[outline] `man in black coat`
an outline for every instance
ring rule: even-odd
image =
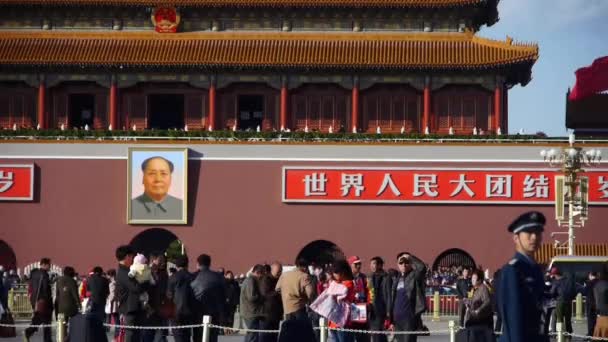
[[[367,283],[371,291],[371,308],[369,317],[370,323],[370,330],[376,331],[380,331],[384,330],[384,323],[387,317],[387,308],[389,300],[389,294],[391,290],[391,277],[383,270],[384,262],[378,255],[370,260],[370,269],[372,273],[369,275]],[[387,335],[383,334],[377,334],[375,335],[371,335],[371,342],[387,342]]]
[[[417,331],[420,315],[426,311],[425,282],[427,267],[420,259],[406,252],[399,254],[397,258],[399,271],[398,276],[392,280],[390,300],[388,307],[388,315],[390,319],[392,330],[401,331]],[[399,342],[417,342],[417,335],[397,335],[396,340]]]
[[[89,299],[91,307],[90,311],[93,316],[104,322],[105,312],[105,307],[106,301],[109,295],[109,283],[108,279],[103,276],[103,269],[99,266],[97,266],[93,268],[93,271],[87,281],[87,288],[90,293],[90,297]]]
[[[121,316],[121,325],[140,326],[145,322],[145,314],[139,297],[148,289],[149,283],[140,284],[133,278],[129,277],[129,271],[132,264],[135,253],[129,245],[117,247],[116,253],[116,257],[119,263],[116,275],[116,296],[119,302],[118,311]],[[140,330],[130,329],[124,329],[124,342],[140,342],[141,337]]]
[[[264,316],[265,318],[262,323],[261,329],[266,330],[279,330],[279,324],[283,317],[283,311],[281,295],[276,289],[277,282],[282,273],[282,264],[276,262],[271,265],[265,265],[265,273],[260,279],[260,294],[262,295],[264,303]],[[278,333],[264,333],[260,335],[260,342],[266,342],[277,341],[278,337]]]
[[[30,281],[29,285],[31,290],[31,295],[30,300],[34,312],[31,324],[33,325],[50,324],[52,319],[53,303],[51,285],[51,280],[48,271],[50,270],[51,262],[49,258],[41,258],[39,269],[33,270],[30,275]],[[24,337],[25,341],[29,341],[31,336],[39,329],[36,327],[28,327],[24,332]],[[46,326],[43,330],[43,342],[51,342],[51,328]]]
[[[190,325],[195,324],[193,308],[194,302],[194,298],[191,286],[192,276],[188,271],[188,260],[187,256],[183,255],[177,257],[174,262],[178,270],[168,279],[167,298],[175,303],[175,318],[174,322],[176,326]],[[173,335],[176,342],[189,342],[192,334],[192,329],[173,329]]]
[[[459,324],[462,328],[464,325],[464,320],[465,316],[466,308],[464,304],[464,299],[468,297],[468,293],[471,289],[471,284],[470,280],[468,276],[470,271],[465,267],[462,271],[461,277],[457,280],[456,284],[457,296],[459,300]]]
[[[211,316],[212,320],[212,324],[219,324],[224,321],[225,309],[225,282],[223,274],[210,270],[211,262],[211,256],[202,253],[197,259],[199,270],[191,284],[194,296],[196,300],[195,305],[195,310],[196,315],[195,320],[198,323],[202,322],[202,318],[206,315]],[[202,328],[195,328],[193,333],[195,342],[202,340]],[[217,342],[219,331],[218,329],[211,329],[210,342]]]
[[[240,287],[239,283],[235,280],[234,275],[232,271],[228,271],[225,273],[226,285],[226,297],[224,325],[229,327],[233,327],[234,323],[234,317],[235,313],[240,301]]]
[[[594,288],[598,281],[598,272],[589,272],[588,279],[585,285],[586,302],[587,304],[586,308],[587,326],[587,336],[593,336],[594,330],[596,324],[597,316],[596,301],[595,303]]]
[[[151,284],[148,290],[149,298],[149,310],[146,324],[150,326],[167,326],[168,324],[166,317],[161,317],[161,310],[165,304],[167,292],[168,280],[168,276],[165,256],[162,253],[156,252],[151,254],[150,259],[151,274],[155,284]],[[143,338],[143,342],[166,342],[168,330],[145,330]]]

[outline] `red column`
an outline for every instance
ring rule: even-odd
[[[115,130],[119,128],[118,120],[117,105],[117,86],[113,77],[112,79],[109,91],[109,119],[111,127]]]
[[[281,88],[280,101],[280,129],[283,130],[287,129],[288,107],[288,91],[287,86],[286,84],[282,84]]]
[[[42,78],[39,83],[38,92],[38,106],[37,119],[38,123],[36,124],[40,125],[41,130],[42,129],[47,129],[46,114],[45,116],[46,110],[45,105],[46,89],[45,82]]]
[[[355,82],[352,91],[352,97],[351,120],[351,132],[355,132],[354,131],[359,129],[358,125],[359,113],[359,84],[356,80]]]
[[[423,121],[421,129],[421,132],[425,132],[426,128],[428,127],[430,132],[429,120],[430,122],[430,113],[431,101],[430,86],[427,81],[425,85],[423,95]]]
[[[209,88],[209,104],[208,123],[207,127],[209,131],[213,131],[215,129],[216,119],[216,86],[214,81],[212,81]]]
[[[495,89],[494,100],[494,119],[495,125],[494,129],[496,133],[498,129],[499,128],[501,128],[502,116],[502,85],[497,85]]]

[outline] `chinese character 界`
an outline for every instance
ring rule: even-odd
[[[362,191],[366,188],[363,185],[363,174],[345,174],[343,173],[341,178],[342,190],[342,197],[346,197],[349,193],[351,188],[355,188],[355,196],[361,196]]]
[[[401,195],[401,193],[397,187],[392,179],[390,174],[387,172],[384,176],[383,182],[376,196],[379,196],[383,194],[389,186],[393,194],[397,197]]]
[[[305,184],[305,196],[326,196],[327,194],[325,188],[327,180],[325,173],[312,173],[312,175],[306,175],[303,180]]]
[[[437,175],[434,174],[430,175],[422,175],[414,174],[414,190],[413,195],[417,197],[425,194],[430,197],[438,197],[437,186],[438,188],[437,181]]]
[[[511,193],[512,175],[486,175],[486,197],[490,198],[493,197],[500,197],[511,198]]]
[[[466,180],[466,175],[464,174],[460,174],[458,180],[454,180],[449,182],[452,183],[456,183],[458,184],[454,191],[450,194],[450,198],[458,195],[464,190],[470,197],[474,197],[476,195],[475,194],[470,188],[467,184],[469,183],[474,184],[476,180]]]
[[[13,179],[14,175],[13,172],[7,172],[6,176],[4,171],[0,171],[0,193],[4,192],[8,190],[12,187],[14,183]]]
[[[608,179],[607,179],[603,176],[599,176],[599,183],[601,186],[599,190],[602,194],[601,198],[608,198]]]
[[[524,184],[523,197],[526,198],[534,197],[539,198],[549,198],[549,178],[544,175],[540,175],[537,179],[527,174],[524,180]]]

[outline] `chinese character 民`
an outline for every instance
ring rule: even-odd
[[[414,174],[414,190],[413,195],[417,197],[425,194],[430,197],[438,197],[437,186],[438,188],[437,181],[437,175],[434,174],[430,175],[424,175]]]
[[[511,191],[512,175],[486,175],[486,197],[500,197],[511,198]]]
[[[361,192],[366,188],[363,185],[363,174],[346,174],[342,173],[341,182],[342,196],[344,197],[349,194],[351,188],[355,188],[355,196],[361,196]]]
[[[458,180],[453,180],[449,182],[452,183],[456,183],[458,184],[454,191],[450,194],[450,198],[458,195],[464,190],[470,197],[474,197],[476,195],[475,194],[470,188],[467,184],[469,183],[474,184],[476,180],[466,180],[466,175],[464,174],[460,174]]]
[[[390,174],[387,172],[384,176],[383,182],[376,196],[379,196],[383,194],[389,186],[393,194],[397,197],[401,195],[401,193],[397,187],[392,179]]]
[[[323,196],[327,195],[325,188],[327,180],[325,173],[312,173],[312,175],[306,175],[303,181],[305,184],[305,196]]]
[[[544,175],[540,175],[537,179],[527,174],[524,180],[524,184],[523,197],[526,198],[534,197],[539,198],[549,198],[549,178]]]
[[[7,172],[6,175],[4,171],[0,171],[0,193],[4,192],[8,190],[12,187],[14,183],[13,178],[14,175],[13,172]]]
[[[603,176],[599,176],[599,183],[601,186],[599,190],[598,191],[602,192],[602,194],[601,198],[608,198],[608,179],[607,179]]]

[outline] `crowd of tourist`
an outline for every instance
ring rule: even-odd
[[[385,261],[378,256],[369,260],[370,274],[361,273],[363,260],[356,256],[324,265],[316,265],[303,258],[296,259],[294,269],[284,272],[285,267],[279,262],[254,265],[246,275],[235,277],[234,273],[223,269],[212,270],[211,256],[202,253],[196,260],[196,272],[190,272],[190,263],[186,255],[174,257],[169,267],[163,253],[153,253],[147,257],[136,253],[129,245],[116,248],[117,268],[104,271],[100,266],[93,267],[86,276],[79,277],[73,267],[65,266],[61,276],[50,275],[51,261],[47,258],[40,259],[39,267],[31,271],[26,280],[33,313],[32,326],[24,330],[24,340],[28,342],[40,324],[49,324],[55,318],[70,325],[68,340],[72,331],[84,331],[105,336],[107,328],[101,322],[109,323],[115,342],[163,342],[170,333],[176,342],[201,341],[203,316],[211,317],[210,341],[215,342],[220,334],[233,334],[237,309],[241,320],[236,325],[248,328],[245,337],[246,342],[314,341],[319,339],[318,330],[313,329],[321,317],[327,318],[331,340],[338,342],[387,342],[387,334],[366,334],[365,331],[425,331],[421,315],[427,310],[426,287],[450,286],[459,299],[458,320],[469,341],[495,341],[494,331],[502,329],[502,315],[509,313],[498,297],[506,278],[497,272],[490,280],[481,269],[470,269],[460,266],[440,267],[432,273],[419,258],[407,252],[398,253],[394,261],[396,267],[385,270]],[[546,274],[542,302],[545,319],[542,324],[542,337],[554,330],[556,322],[562,322],[566,332],[572,333],[572,300],[582,291],[587,298],[588,335],[606,335],[608,323],[608,267],[601,273],[592,272],[584,286],[577,285],[572,274],[564,274],[556,267]],[[0,266],[0,309],[8,308],[8,291],[18,285],[22,279],[13,271],[6,271]],[[394,335],[397,341],[417,341],[417,335]],[[42,333],[44,342],[51,342],[51,328],[43,327]],[[146,327],[167,327],[167,329],[146,329]],[[87,328],[73,326],[89,324]]]

